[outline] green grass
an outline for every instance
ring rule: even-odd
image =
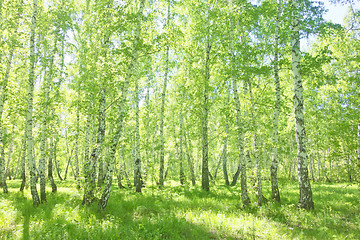
[[[161,190],[157,186],[146,187],[141,194],[137,194],[131,189],[124,189],[120,190],[114,185],[108,205],[105,211],[99,211],[96,204],[89,207],[81,205],[82,193],[76,189],[74,181],[58,182],[58,193],[52,194],[48,188],[47,203],[33,208],[29,188],[22,193],[18,191],[20,182],[15,180],[8,183],[10,193],[6,195],[0,192],[0,239],[143,239],[360,239],[360,191],[358,185],[317,183],[312,183],[315,205],[315,210],[307,211],[297,208],[298,191],[296,182],[281,182],[282,205],[270,202],[261,207],[253,205],[245,209],[242,208],[239,186],[231,187],[222,185],[212,186],[209,193],[202,191],[198,186],[194,188],[189,186],[182,187],[173,182],[167,182],[168,186]],[[267,198],[270,194],[268,182],[264,182],[264,193]],[[255,190],[251,189],[250,194],[255,203]]]

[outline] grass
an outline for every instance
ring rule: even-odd
[[[360,191],[357,185],[350,185],[343,183],[312,183],[315,205],[315,210],[307,211],[297,208],[298,191],[296,182],[281,182],[282,205],[270,202],[261,207],[253,205],[245,209],[242,208],[239,186],[233,187],[218,185],[211,187],[211,192],[204,192],[199,187],[179,186],[174,182],[167,182],[168,186],[161,190],[154,186],[144,188],[142,194],[137,194],[131,189],[119,189],[114,185],[108,205],[105,211],[99,211],[96,204],[89,207],[81,205],[82,192],[77,190],[74,181],[58,182],[59,189],[57,193],[53,194],[48,190],[47,203],[33,208],[29,188],[22,193],[18,191],[20,181],[8,181],[9,194],[0,193],[0,239],[153,239],[360,239]],[[268,182],[264,182],[264,193],[267,198],[270,194]],[[252,202],[255,202],[255,190],[251,190]]]

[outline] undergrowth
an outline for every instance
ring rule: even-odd
[[[246,208],[241,205],[239,186],[231,187],[219,184],[211,187],[211,192],[203,192],[199,186],[179,186],[174,182],[167,182],[167,186],[161,189],[156,186],[147,186],[142,193],[136,193],[131,189],[118,189],[114,184],[108,205],[105,211],[98,210],[96,202],[91,206],[81,206],[82,192],[77,190],[74,181],[57,182],[59,187],[58,192],[53,195],[48,188],[47,203],[37,207],[33,207],[29,188],[22,192],[18,192],[20,181],[8,181],[9,194],[0,193],[0,239],[154,239],[359,239],[360,233],[360,191],[358,186],[341,183],[312,183],[315,210],[307,211],[297,208],[298,192],[298,183],[282,181],[280,184],[282,203],[269,202],[263,206],[253,205],[256,201],[255,189],[250,190],[253,204]],[[269,182],[264,182],[264,196],[270,197]]]

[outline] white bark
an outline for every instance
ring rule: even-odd
[[[246,163],[244,155],[244,147],[243,145],[244,133],[241,114],[241,107],[238,90],[237,87],[237,83],[236,79],[233,77],[230,79],[232,80],[233,88],[234,100],[236,111],[236,118],[237,136],[238,140],[239,162],[239,168],[241,175],[241,195],[242,201],[245,206],[250,204],[250,199],[248,195],[247,185],[246,168]],[[231,63],[232,69],[235,63],[234,57],[233,42],[232,22],[230,20],[230,52],[232,64]],[[230,0],[229,1],[229,2],[232,6],[232,1]]]
[[[105,181],[105,186],[100,200],[99,201],[99,206],[101,209],[105,209],[107,205],[108,200],[110,196],[112,182],[112,178],[115,164],[115,156],[117,145],[121,136],[123,129],[123,122],[126,112],[126,102],[130,81],[133,75],[134,70],[138,56],[138,47],[140,40],[141,31],[142,23],[140,19],[138,19],[137,24],[135,30],[135,39],[133,45],[133,50],[129,64],[125,75],[125,79],[120,100],[119,107],[119,116],[117,122],[116,130],[110,144],[109,161],[109,165],[108,170],[106,174]],[[142,15],[144,8],[145,0],[141,0],[139,10],[139,15]]]
[[[30,47],[30,58],[29,73],[27,95],[27,99],[26,122],[25,131],[26,141],[27,157],[27,161],[29,165],[30,175],[30,183],[31,193],[33,201],[33,205],[39,205],[39,198],[36,186],[36,166],[35,162],[33,158],[33,138],[32,134],[33,122],[32,116],[33,112],[33,97],[35,78],[35,32],[37,17],[37,0],[33,0],[33,10],[31,22]]]
[[[301,208],[310,209],[314,209],[314,203],[312,197],[312,192],[310,182],[308,176],[308,167],[306,145],[306,139],[304,111],[303,101],[303,88],[300,70],[301,55],[300,50],[300,25],[299,6],[300,0],[292,0],[293,13],[292,32],[292,68],[294,80],[294,100],[295,122],[295,126],[297,146],[298,171],[299,187],[300,193],[299,200],[299,204]]]
[[[274,112],[273,119],[273,137],[272,139],[273,143],[272,162],[270,171],[271,173],[271,178],[272,198],[279,202],[281,201],[280,196],[278,185],[278,181],[277,174],[279,161],[278,148],[278,131],[279,119],[281,104],[281,91],[279,75],[279,29],[281,10],[281,0],[278,0],[278,8],[276,17],[275,30],[275,41],[274,46],[275,44],[274,65],[274,79],[276,91],[276,99]]]

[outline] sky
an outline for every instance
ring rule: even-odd
[[[334,23],[338,23],[341,24],[343,23],[343,19],[347,12],[349,7],[349,5],[333,4],[328,0],[324,0],[321,2],[324,2],[325,6],[328,10],[324,17],[325,19],[330,21]],[[359,8],[360,6],[360,1],[355,1],[355,8]]]
[[[320,2],[324,2],[324,6],[328,11],[324,14],[324,19],[338,24],[343,24],[343,20],[349,8],[349,5],[335,4],[331,3],[330,0],[323,0]],[[309,48],[312,42],[315,41],[316,37],[314,36],[310,36],[309,38],[305,39],[301,39],[301,50],[306,52]],[[359,9],[360,7],[360,1],[356,0],[355,1],[355,6],[354,4],[355,9]]]

